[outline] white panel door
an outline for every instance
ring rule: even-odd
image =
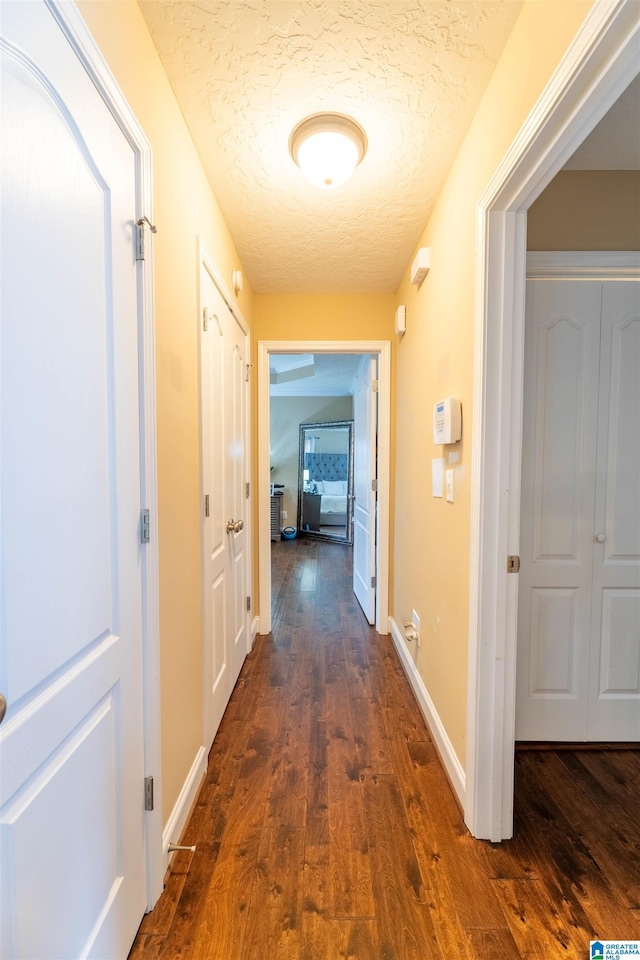
[[[638,592],[638,358],[637,326],[632,315],[637,308],[637,285],[595,281],[529,280],[527,290],[517,678],[516,738],[520,740],[636,740],[640,731]]]
[[[588,683],[596,445],[601,298],[600,282],[530,280],[527,284],[523,444],[518,631],[516,739],[584,739]]]
[[[204,722],[207,745],[212,742],[248,650],[248,616],[246,606],[249,580],[246,525],[249,502],[246,497],[247,460],[245,431],[247,394],[246,373],[246,336],[225,302],[206,268],[202,264],[200,294],[203,323],[201,337],[202,451],[202,481],[206,505],[203,518],[204,634]]]
[[[354,417],[354,484],[353,535],[353,590],[369,623],[373,624],[375,620],[375,589],[372,578],[376,575],[376,494],[373,488],[376,477],[377,429],[377,394],[373,389],[376,373],[376,359],[367,356],[363,358],[355,381],[353,401]]]
[[[140,450],[136,271],[133,229],[136,183],[134,154],[44,3],[2,3],[2,204],[1,448],[2,584],[0,687],[9,705],[0,733],[1,954],[3,958],[125,958],[145,909],[144,792],[143,777],[141,547],[139,542]]]
[[[640,281],[612,281],[603,283],[596,491],[593,554],[592,634],[587,738],[591,740],[640,740]]]

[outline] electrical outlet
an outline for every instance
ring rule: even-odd
[[[412,611],[412,622],[416,635],[416,642],[418,647],[420,647],[420,619],[417,613],[414,608]]]

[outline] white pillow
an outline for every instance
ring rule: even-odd
[[[324,481],[324,493],[331,495],[341,495],[346,491],[342,488],[346,481]]]
[[[325,492],[325,486],[324,481],[314,481],[316,489],[316,494],[321,494]]]

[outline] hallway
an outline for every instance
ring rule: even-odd
[[[640,775],[638,751],[543,751],[518,754],[515,840],[496,845],[473,840],[468,834],[389,637],[379,637],[367,624],[351,592],[351,551],[344,546],[297,539],[273,544],[273,634],[255,639],[211,751],[207,776],[182,843],[198,845],[195,854],[177,853],[163,897],[143,922],[129,958],[203,960],[434,960],[441,957],[468,960],[565,957],[584,960],[591,937],[640,937],[640,837],[637,785]]]

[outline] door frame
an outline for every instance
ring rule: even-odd
[[[376,574],[377,578],[375,627],[378,633],[385,635],[389,633],[388,603],[389,599],[390,451],[391,369],[391,341],[266,341],[258,341],[258,530],[259,572],[259,634],[268,634],[271,630],[271,552],[270,529],[270,395],[269,354],[324,353],[370,354],[378,357],[378,490],[376,554]]]
[[[567,52],[478,202],[473,407],[478,428],[474,430],[472,454],[472,488],[465,820],[474,837],[498,841],[512,836],[515,734],[515,675],[517,624],[517,577],[507,575],[507,557],[519,551],[527,210],[638,73],[637,56],[640,28],[636,5],[625,0],[594,3]]]
[[[203,462],[202,367],[202,314],[201,269],[205,270],[218,290],[228,309],[238,324],[245,338],[245,362],[250,369],[251,343],[250,328],[201,237],[197,237],[197,253],[198,269],[197,274],[198,384],[199,452],[200,463],[199,470],[200,510],[203,517],[205,492],[202,466]],[[201,637],[203,709],[202,714],[202,739],[205,763],[212,742],[208,732],[207,713],[206,678],[210,676],[210,670],[205,669],[209,649],[205,632],[204,605],[205,601],[204,526],[201,522],[200,528],[201,600]],[[252,596],[252,501],[250,497],[246,500],[244,523],[246,532],[245,547],[245,585],[248,595]],[[250,381],[245,378],[245,411],[243,427],[245,454],[245,483],[249,482],[251,475],[251,406]],[[251,650],[251,614],[246,608],[244,612],[247,643],[246,656]]]
[[[153,247],[147,230],[146,259],[137,263],[140,420],[141,505],[149,510],[150,541],[141,552],[142,614],[144,776],[154,777],[155,808],[145,814],[146,886],[147,908],[152,909],[163,890],[165,863],[162,844],[162,778],[160,722],[160,654],[159,637],[157,483],[154,292]],[[47,6],[134,152],[136,173],[135,220],[147,216],[153,224],[153,174],[151,146],[120,89],[108,65],[75,5],[67,0],[43,0]]]

